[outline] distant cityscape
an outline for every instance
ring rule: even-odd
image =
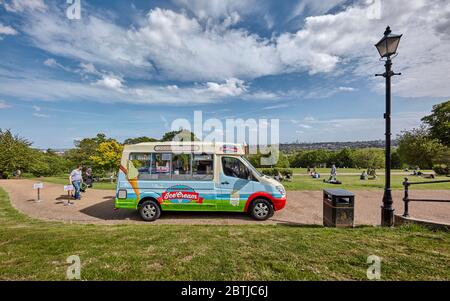
[[[346,148],[385,148],[385,140],[374,140],[372,141],[360,141],[338,142],[314,142],[310,143],[302,142],[297,142],[280,144],[280,150],[286,153],[290,153],[302,150],[311,150],[322,149],[334,151],[339,150]],[[398,145],[397,140],[392,140],[392,146],[395,147]]]

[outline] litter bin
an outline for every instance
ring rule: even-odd
[[[354,227],[354,194],[349,191],[341,189],[324,189],[323,192],[323,225],[327,227]]]

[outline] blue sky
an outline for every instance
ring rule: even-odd
[[[278,118],[280,122],[280,142],[301,141],[310,142],[384,139],[384,81],[372,75],[384,71],[374,46],[388,24],[394,31],[404,34],[394,64],[395,70],[404,74],[393,79],[393,128],[395,133],[417,126],[421,117],[429,113],[433,105],[450,98],[450,3],[444,0],[416,1],[403,0],[317,1],[310,0],[280,1],[259,0],[239,1],[232,0],[112,1],[80,0],[81,19],[68,19],[66,0],[0,0],[0,128],[9,128],[34,142],[35,147],[67,148],[73,146],[73,140],[102,132],[119,140],[144,135],[157,138],[170,129],[171,122],[178,118],[192,119],[195,111],[202,110],[203,119],[252,118]]]

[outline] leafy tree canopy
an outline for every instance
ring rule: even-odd
[[[437,139],[443,144],[450,147],[450,100],[440,104],[434,105],[432,110],[432,114],[426,116],[421,119],[428,127],[429,135],[430,133],[431,138]]]
[[[426,128],[423,125],[422,127],[409,131],[405,131],[400,134],[398,138],[398,153],[402,161],[411,166],[417,166],[421,168],[432,168],[434,163],[440,163],[439,158],[445,151],[445,146],[437,139],[430,137]]]
[[[156,142],[160,140],[153,138],[145,136],[140,136],[142,137],[130,138],[126,139],[123,144],[126,145],[136,144],[146,142]]]
[[[193,132],[183,129],[181,129],[177,131],[171,131],[164,134],[161,140],[162,141],[199,141],[199,140],[195,135]]]

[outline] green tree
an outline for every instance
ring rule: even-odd
[[[13,135],[10,129],[4,130],[0,129],[0,171],[10,173],[18,169],[24,171],[28,170],[33,159],[32,152],[30,147],[32,143],[18,135]]]
[[[110,140],[101,143],[96,150],[96,154],[90,157],[91,161],[105,171],[110,171],[113,175],[118,170],[120,163],[123,148],[124,147],[114,140]]]
[[[95,155],[100,144],[104,142],[111,141],[111,139],[106,138],[105,134],[100,133],[95,136],[97,137],[90,138],[86,138],[79,140],[74,140],[75,147],[65,153],[65,158],[71,162],[72,167],[76,166],[77,164],[81,164],[85,166],[88,166],[92,164],[91,157]]]
[[[140,136],[142,137],[130,138],[126,139],[123,144],[126,145],[136,144],[146,142],[155,142],[159,141],[157,139],[145,136]]]
[[[344,148],[344,149],[334,153],[334,155],[330,157],[336,166],[337,167],[342,168],[344,167],[349,168],[354,167],[354,163],[352,159],[352,150],[348,148]]]
[[[363,148],[361,149],[357,149],[352,152],[352,160],[354,163],[355,167],[368,169],[369,168],[374,168],[374,169],[383,167],[385,164],[385,157],[384,150],[376,148]]]
[[[38,150],[31,150],[30,155],[31,158],[29,167],[27,171],[38,177],[43,176],[49,176],[54,174],[52,169],[50,165],[47,161],[46,155]]]
[[[306,151],[301,151],[297,153],[292,161],[293,164],[292,167],[311,167],[326,166],[332,154],[331,152],[326,150],[320,149],[316,150]]]
[[[277,154],[278,158],[275,164],[269,166],[272,166],[270,167],[285,168],[289,168],[290,164],[289,160],[287,155],[282,152],[282,151],[278,150],[276,155],[275,153],[273,158],[275,158]],[[257,154],[249,155],[248,158],[249,162],[255,167],[267,167],[267,165],[262,165],[262,162],[263,163],[261,159],[265,157],[269,159],[270,155],[265,155],[258,152]]]
[[[408,131],[403,131],[398,137],[398,154],[403,162],[411,166],[417,166],[424,169],[432,168],[434,163],[438,163],[441,154],[445,152],[445,147],[438,139],[430,137],[426,128],[423,125],[422,127]]]
[[[391,168],[395,169],[399,169],[403,168],[403,163],[397,150],[391,152]]]
[[[428,126],[428,130],[431,138],[438,139],[444,146],[450,147],[450,100],[440,104],[434,105],[431,114],[420,119]]]
[[[196,138],[196,137],[194,133],[184,129],[179,129],[181,130],[175,131],[166,132],[163,136],[161,140],[162,141],[174,141],[174,140],[176,137],[178,141],[197,141],[200,139]]]

